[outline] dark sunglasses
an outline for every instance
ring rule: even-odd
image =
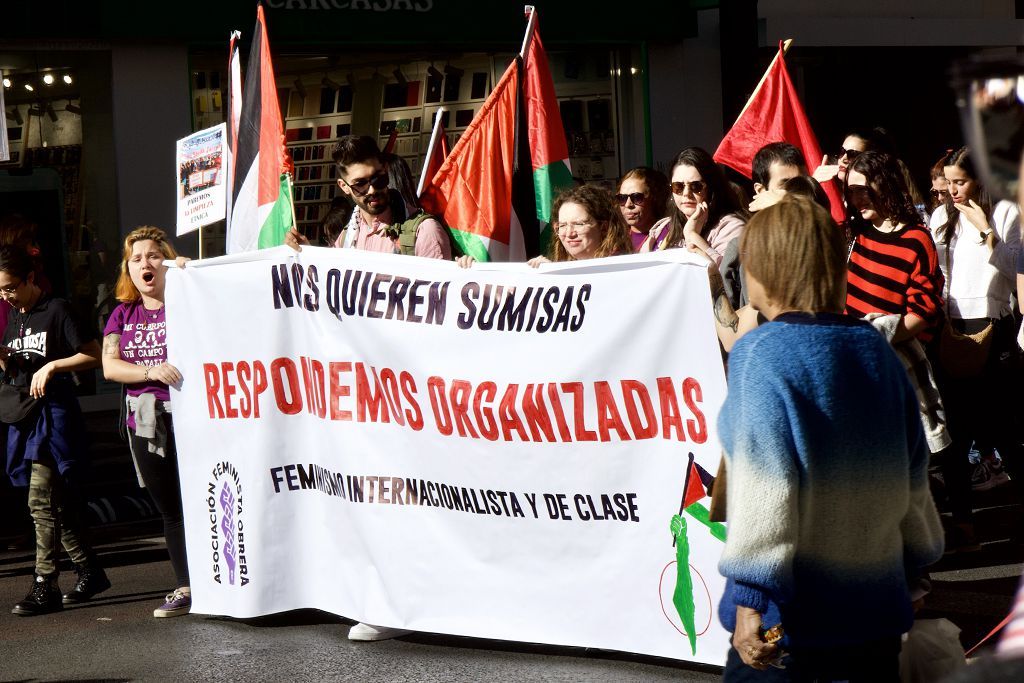
[[[839,152],[837,155],[837,159],[841,158],[845,155],[851,162],[861,154],[862,152],[859,150],[840,148]]]
[[[693,194],[700,194],[706,189],[707,185],[704,181],[693,181],[691,182],[672,182],[670,185],[672,193],[676,195],[681,195],[685,193],[688,186]]]
[[[370,187],[377,191],[381,191],[387,189],[389,185],[389,178],[387,174],[382,172],[368,179],[363,179],[350,183],[343,179],[339,179],[354,191],[356,195],[361,197],[368,193]]]
[[[630,199],[635,205],[642,205],[646,198],[646,194],[639,192],[633,192],[635,193],[623,194],[615,194],[613,197],[619,206],[625,206]]]
[[[933,198],[937,200],[943,200],[949,196],[949,192],[940,190],[933,189],[929,191]]]

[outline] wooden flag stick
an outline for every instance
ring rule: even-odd
[[[424,160],[424,164],[428,164],[432,157],[437,140],[441,124],[442,114],[446,109],[443,107],[439,107],[435,114],[434,126],[429,141]],[[425,165],[420,169],[420,176],[415,196],[419,197],[422,193],[427,179],[426,174],[427,169]]]
[[[531,5],[526,5],[524,9],[529,18],[520,55],[523,60],[525,60],[528,49],[536,28],[537,14],[536,8]]]
[[[738,116],[736,121],[740,120],[765,82],[768,76],[779,57],[777,52],[775,56],[765,72]],[[782,51],[783,55],[787,52],[794,39],[786,39],[782,44]]]

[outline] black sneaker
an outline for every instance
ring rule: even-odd
[[[35,616],[63,610],[62,598],[57,581],[56,575],[47,576],[35,575],[32,588],[24,600],[16,604],[12,610],[12,614],[23,616]]]
[[[96,595],[110,588],[111,584],[102,568],[89,569],[76,567],[76,572],[78,576],[78,580],[72,590],[63,595],[63,604],[68,605],[86,602]]]

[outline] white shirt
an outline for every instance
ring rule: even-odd
[[[932,215],[929,226],[936,243],[939,263],[946,281],[946,294],[950,316],[957,319],[1000,318],[1010,314],[1010,297],[1015,287],[1017,253],[1021,246],[1020,227],[1020,212],[1017,204],[1006,200],[996,203],[989,219],[989,227],[996,232],[998,239],[992,252],[980,239],[980,233],[963,215],[959,216],[950,245],[952,251],[950,259],[952,272],[947,272],[947,246],[940,240],[939,229],[947,222],[946,206],[939,206]]]

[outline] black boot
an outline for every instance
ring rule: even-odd
[[[103,569],[98,567],[92,568],[85,568],[76,566],[76,572],[78,576],[78,580],[72,590],[63,595],[63,604],[67,605],[81,603],[89,600],[96,595],[110,588],[111,584]]]
[[[24,600],[16,604],[12,611],[13,614],[23,616],[35,616],[63,610],[62,598],[57,580],[57,573],[48,576],[34,575],[33,587]]]

